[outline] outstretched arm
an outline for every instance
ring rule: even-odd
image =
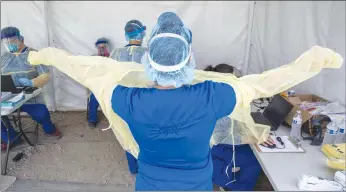
[[[30,51],[28,58],[29,63],[33,65],[37,65],[41,64],[54,66],[60,71],[66,74],[70,77],[83,85],[88,88],[93,92],[97,92],[101,91],[101,88],[104,88],[103,84],[111,84],[116,85],[128,72],[133,71],[144,71],[143,66],[130,62],[126,62],[126,65],[122,62],[118,62],[112,59],[103,57],[95,56],[75,56],[68,52],[60,49],[54,48],[45,48],[37,52],[35,51]],[[103,82],[101,79],[107,79],[107,82]],[[107,78],[104,76],[108,76]]]
[[[323,68],[340,68],[343,63],[343,58],[339,54],[335,52],[330,49],[317,46],[314,46],[309,50],[302,54],[301,56],[291,63],[265,72],[261,74],[248,75],[240,78],[240,81],[242,81],[256,90],[257,93],[253,99],[255,99],[272,96],[295,86],[320,73]]]

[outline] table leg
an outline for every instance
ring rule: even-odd
[[[34,146],[30,141],[27,136],[24,132],[22,128],[22,125],[20,113],[20,107],[17,112],[18,124],[18,128],[20,132],[20,134],[22,134],[27,143],[31,146]]]
[[[9,154],[9,149],[11,144],[10,137],[10,132],[8,128],[9,126],[6,121],[3,121],[4,124],[6,128],[7,132],[7,146],[5,156],[5,160],[4,164],[2,168],[2,173],[0,174],[5,175],[6,175],[7,169],[8,160]]]

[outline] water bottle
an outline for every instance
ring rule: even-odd
[[[291,128],[290,137],[298,143],[296,144],[300,144],[300,142],[302,139],[301,135],[302,119],[301,111],[299,109],[293,118],[292,123],[292,124]]]
[[[335,144],[346,143],[345,125],[345,120],[343,119],[339,121],[338,124],[338,131],[336,135]]]
[[[327,129],[325,133],[322,145],[327,144],[335,144],[336,137],[338,128],[337,123],[336,125],[335,121],[330,122],[327,126]]]

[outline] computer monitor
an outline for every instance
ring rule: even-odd
[[[279,95],[275,95],[272,100],[264,111],[263,114],[271,123],[275,128],[278,128],[283,122],[286,116],[289,114],[293,107],[293,105],[287,101],[281,96]]]
[[[1,92],[8,92],[15,93],[17,92],[17,88],[16,88],[13,80],[11,76],[12,75],[1,75]]]

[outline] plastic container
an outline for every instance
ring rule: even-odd
[[[338,124],[338,130],[335,141],[335,144],[346,143],[345,125],[345,120],[343,119],[339,121]]]
[[[330,122],[327,126],[327,129],[325,133],[322,145],[327,144],[335,144],[337,133],[338,127],[336,123],[334,122],[336,121],[334,121]]]
[[[301,111],[299,109],[296,114],[293,118],[291,128],[290,137],[298,142],[300,142],[302,139],[301,135],[302,119]]]

